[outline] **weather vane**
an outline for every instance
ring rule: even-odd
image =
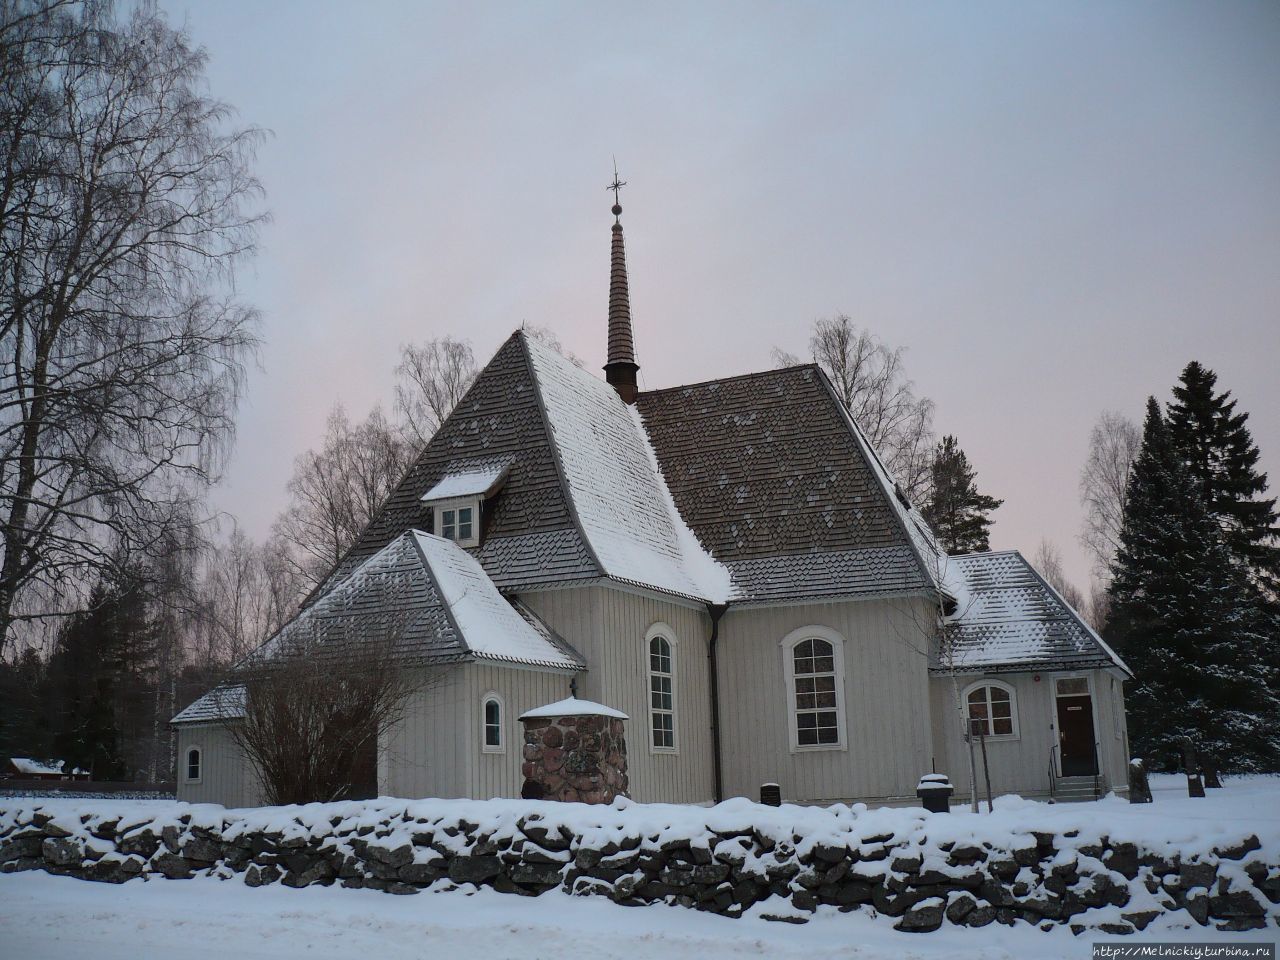
[[[612,190],[615,195],[615,207],[620,205],[619,193],[621,188],[626,185],[626,181],[621,181],[619,178],[615,156],[614,161],[614,171],[615,175],[614,180],[606,189]],[[615,216],[621,211],[615,211]]]

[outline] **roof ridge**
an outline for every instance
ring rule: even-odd
[[[710,385],[754,378],[806,369],[821,370],[817,363],[813,361],[764,370],[732,375],[724,377],[714,378],[666,387],[640,391],[637,397],[644,397]]]
[[[564,465],[562,453],[548,414],[543,384],[533,361],[533,341],[521,327],[516,333],[520,339],[521,352],[531,383],[544,434],[547,440],[565,504],[579,538],[594,565],[597,576],[607,576],[607,572],[583,524]],[[560,357],[566,365],[581,370],[547,346],[546,352]],[[581,371],[587,376],[597,380],[585,371]],[[607,387],[605,381],[597,381]]]

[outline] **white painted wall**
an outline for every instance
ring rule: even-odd
[[[924,598],[902,598],[756,608],[731,608],[722,621],[719,650],[723,736],[725,795],[757,798],[761,783],[778,782],[784,800],[802,802],[857,800],[892,802],[913,796],[919,776],[929,771],[931,743],[926,631],[933,618]],[[787,685],[783,640],[806,627],[822,627],[844,639],[845,747],[793,752],[789,714],[792,700]]]
[[[178,761],[176,795],[179,800],[195,803],[217,803],[229,807],[257,806],[263,802],[260,784],[231,733],[223,724],[189,724],[178,727]],[[200,749],[202,754],[201,775],[198,781],[187,780],[187,752],[193,747]]]
[[[988,739],[987,748],[993,794],[1016,793],[1026,796],[1048,795],[1050,751],[1056,741],[1056,704],[1054,698],[1054,681],[1056,677],[1085,675],[1089,677],[1094,711],[1095,734],[1105,788],[1127,793],[1127,738],[1121,681],[1105,670],[959,675],[953,684],[962,694],[969,686],[984,679],[998,680],[1015,689],[1019,736],[1011,739]],[[935,676],[931,682],[934,748],[939,771],[950,775],[958,796],[969,797],[968,754],[963,738],[963,721],[956,709],[952,678]],[[975,752],[980,795],[986,791],[980,754]]]

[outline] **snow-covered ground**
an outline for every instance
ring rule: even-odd
[[[400,958],[470,956],[487,960],[553,958],[586,954],[599,958],[714,960],[721,957],[888,958],[978,958],[1089,957],[1091,941],[1110,938],[1096,933],[1075,937],[1064,927],[1044,932],[1026,925],[966,929],[947,926],[931,934],[900,933],[868,912],[843,914],[824,907],[801,927],[750,916],[735,920],[675,907],[619,907],[601,898],[573,898],[557,892],[527,899],[488,890],[395,896],[373,891],[315,887],[300,891],[277,886],[250,889],[236,879],[148,880],[114,886],[37,873],[0,876],[0,955],[17,960],[94,956],[95,960],[137,960],[180,953],[190,959],[229,958],[236,960],[357,957]],[[1218,833],[1225,826],[1256,833],[1270,852],[1280,831],[1280,778],[1235,779],[1205,800],[1187,799],[1182,778],[1155,778],[1156,804],[1131,807],[1118,801],[1043,809],[1047,819],[1088,815],[1108,826],[1187,836]],[[1275,940],[1276,930],[1227,935],[1203,928],[1171,927],[1160,919],[1140,935],[1140,940],[1250,942]]]

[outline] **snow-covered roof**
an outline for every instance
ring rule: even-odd
[[[19,773],[36,776],[63,775],[84,775],[89,772],[76,767],[66,774],[64,760],[39,760],[31,758],[11,757],[10,762]]]
[[[510,471],[511,459],[507,456],[456,461],[450,465],[444,476],[420,498],[423,503],[462,497],[475,496],[490,497],[502,483]]]
[[[517,607],[501,595],[475,558],[451,541],[414,530],[412,535],[433,577],[438,594],[460,634],[460,640],[470,654],[478,658],[577,670],[586,665],[563,640],[551,640],[554,635],[523,606]]]
[[[949,563],[962,580],[961,593],[950,629],[950,658],[943,655],[932,665],[935,671],[953,668],[963,672],[992,672],[1035,669],[1117,668],[1131,674],[1127,666],[1016,550],[963,555],[950,558]]]
[[[249,658],[246,665],[266,661],[296,640],[316,643],[308,652],[314,657],[330,651],[356,657],[382,639],[389,644],[393,654],[408,663],[437,664],[479,659],[575,672],[586,667],[580,656],[524,606],[514,605],[501,595],[475,558],[451,541],[411,529],[360,565],[346,578],[305,609]],[[243,715],[243,688],[231,684],[213,690],[173,718],[174,723],[200,722]]]
[[[519,716],[521,720],[530,719],[553,718],[565,716],[601,716],[625,720],[630,719],[625,713],[610,707],[594,702],[570,697],[563,700],[526,711]]]
[[[212,689],[175,715],[170,722],[174,724],[205,723],[240,718],[244,716],[245,700],[245,687],[237,684],[225,684]]]
[[[728,570],[707,553],[676,510],[641,420],[609,384],[571,363],[557,351],[527,336],[525,341],[571,505],[586,542],[606,577],[698,599],[721,602],[729,598],[731,583]]]

